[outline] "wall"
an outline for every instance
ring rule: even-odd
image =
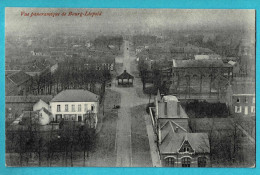
[[[40,117],[39,118],[39,124],[42,125],[46,125],[50,123],[50,116],[49,118],[48,114],[46,114],[42,109],[39,113]]]
[[[254,114],[256,113],[251,111],[251,107],[255,108],[255,99],[253,102],[253,98],[255,98],[255,95],[251,94],[253,95],[233,95],[232,98],[232,106],[231,113],[233,114],[237,114],[235,113],[240,114],[245,116],[249,116],[256,115]],[[235,111],[236,106],[241,108],[241,112],[239,112],[239,113]],[[245,113],[245,107],[248,107],[248,114]],[[239,102],[236,100],[239,99]]]
[[[191,167],[198,167],[198,158],[204,156],[205,156],[207,161],[206,166],[206,167],[210,167],[211,165],[210,157],[209,154],[192,154],[194,155],[190,154],[186,153],[187,154],[161,154],[161,162],[163,167],[165,167],[165,159],[169,157],[173,157],[175,160],[175,167],[182,167],[182,158],[187,157],[191,158]]]
[[[54,119],[57,114],[63,115],[66,114],[75,114],[76,116],[76,122],[78,119],[77,117],[78,115],[83,116],[83,114],[86,114],[85,108],[85,104],[87,104],[87,110],[91,111],[91,104],[92,105],[94,105],[94,111],[92,111],[93,113],[97,114],[99,110],[99,102],[50,102],[50,110],[53,115]],[[65,111],[65,105],[68,104],[68,112]],[[57,112],[57,105],[60,105],[60,112]],[[75,105],[75,112],[72,112],[72,105]],[[78,111],[78,105],[81,104],[81,111]]]

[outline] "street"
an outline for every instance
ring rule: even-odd
[[[132,163],[132,159],[131,130],[131,116],[130,109],[133,107],[144,104],[148,103],[149,98],[141,98],[137,95],[136,90],[136,85],[140,85],[141,87],[140,79],[135,78],[134,83],[134,87],[128,87],[126,88],[118,87],[113,83],[111,90],[118,91],[121,95],[121,103],[120,105],[121,107],[118,112],[118,117],[116,133],[116,151],[117,159],[116,166],[119,167],[131,167]],[[131,64],[135,59],[135,57],[131,57],[129,51],[129,42],[125,41],[124,45],[123,66],[123,70],[127,70],[130,74],[135,70],[132,70]],[[114,82],[117,81],[114,78]]]

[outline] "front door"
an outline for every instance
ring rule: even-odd
[[[62,117],[62,115],[61,114],[57,114],[56,116],[55,114],[55,121],[58,122]]]
[[[78,122],[82,122],[82,116],[78,116]]]

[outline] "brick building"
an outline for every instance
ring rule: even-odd
[[[176,97],[168,95],[161,98],[159,94],[155,98],[155,108],[150,108],[150,112],[153,123],[155,133],[157,137],[157,144],[161,161],[162,166],[169,167],[210,167],[210,150],[209,139],[207,133],[191,133],[189,128],[187,115],[181,106],[180,103]]]

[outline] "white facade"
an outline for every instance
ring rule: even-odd
[[[39,111],[39,124],[42,125],[46,125],[50,123],[52,118],[53,117],[48,114],[42,109]]]
[[[96,124],[97,122],[98,105],[98,102],[50,102],[50,112],[53,114],[54,120],[58,120],[62,119],[67,120],[84,121],[84,115],[88,114],[89,113],[94,113],[96,118]]]

